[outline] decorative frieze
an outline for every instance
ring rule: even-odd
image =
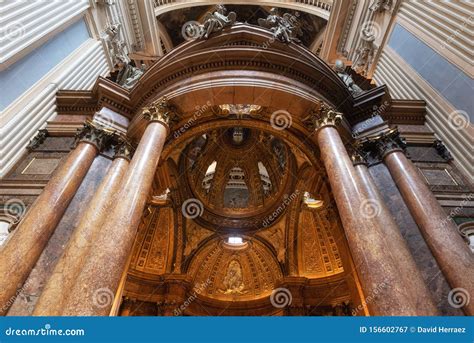
[[[139,51],[144,49],[144,41],[142,25],[139,12],[137,6],[136,0],[130,0],[127,2],[134,35],[134,43],[133,47],[135,51]]]

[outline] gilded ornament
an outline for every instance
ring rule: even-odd
[[[167,97],[163,97],[153,102],[149,105],[144,107],[142,113],[144,118],[150,121],[155,121],[159,122],[163,124],[169,128],[173,124],[178,121],[178,117],[176,108],[168,102]]]

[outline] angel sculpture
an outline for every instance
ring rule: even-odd
[[[109,24],[104,30],[106,43],[109,49],[111,55],[113,59],[114,66],[121,64],[127,64],[130,60],[127,55],[125,49],[125,44],[120,37],[121,23],[115,24]]]
[[[208,12],[204,19],[204,23],[200,27],[200,31],[199,38],[208,39],[212,33],[222,31],[225,27],[234,25],[237,16],[234,12],[230,12],[226,17],[227,9],[222,5],[217,5],[214,12]]]
[[[358,73],[364,76],[366,76],[373,58],[375,47],[374,43],[375,37],[373,33],[365,29],[361,31],[361,46],[356,50],[357,56],[353,64],[352,68]]]
[[[275,38],[285,43],[295,42],[300,43],[301,41],[296,37],[302,35],[303,33],[301,28],[302,26],[301,22],[298,20],[299,14],[297,11],[295,15],[289,13],[285,13],[282,17],[278,14],[278,10],[276,8],[272,8],[269,15],[265,19],[263,18],[258,19],[258,24],[270,30]]]

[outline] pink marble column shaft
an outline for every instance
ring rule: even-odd
[[[472,300],[463,308],[467,315],[474,315],[474,260],[474,256],[460,235],[456,226],[452,220],[443,209],[421,176],[415,165],[398,149],[387,152],[384,156],[384,160],[405,202],[431,250],[448,282],[452,288],[457,288],[458,296],[462,293],[469,295]]]
[[[74,287],[70,290],[70,294],[64,304],[62,315],[109,315],[110,310],[124,269],[131,250],[138,226],[149,195],[160,156],[167,134],[167,127],[162,122],[152,121],[147,126],[125,176],[124,181],[113,208],[107,216],[107,219],[88,254],[81,273],[77,276]]]
[[[388,249],[386,253],[389,254],[397,265],[400,272],[399,277],[405,285],[412,302],[415,306],[417,310],[417,315],[423,316],[436,315],[440,315],[432,299],[432,296],[418,268],[400,231],[400,229],[394,220],[384,201],[379,193],[366,165],[364,164],[357,164],[355,168],[370,204],[374,205],[374,210],[372,219],[376,221],[388,245]]]
[[[4,315],[15,299],[17,289],[22,286],[41,254],[47,243],[88,171],[98,152],[97,146],[87,142],[80,142],[76,148],[70,153],[64,162],[55,172],[53,176],[20,223],[0,254],[0,314]]]
[[[45,286],[35,307],[33,315],[44,316],[57,316],[61,314],[64,303],[70,291],[73,287],[77,276],[81,271],[87,255],[109,214],[116,200],[116,194],[120,188],[123,177],[127,169],[129,163],[128,159],[121,157],[117,157],[113,161],[107,173],[95,193],[65,249],[53,272]]]
[[[323,125],[316,133],[317,140],[321,153],[321,157],[326,169],[331,187],[343,225],[347,239],[361,283],[365,297],[365,301],[372,315],[416,315],[417,311],[399,275],[400,271],[393,259],[387,252],[385,241],[380,228],[374,221],[370,220],[361,213],[365,202],[368,200],[338,132],[335,127]]]

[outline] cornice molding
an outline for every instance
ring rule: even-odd
[[[57,95],[58,114],[75,114],[79,113],[91,115],[104,105],[130,119],[140,115],[140,109],[152,100],[172,92],[181,97],[197,90],[193,83],[205,81],[213,74],[212,82],[206,87],[212,92],[217,85],[224,88],[243,82],[241,87],[253,87],[258,78],[247,82],[251,73],[258,72],[267,76],[269,83],[263,87],[272,87],[280,92],[284,92],[299,97],[304,101],[311,98],[324,100],[338,111],[343,112],[350,123],[368,116],[373,105],[379,103],[388,96],[385,86],[375,88],[354,99],[336,73],[326,64],[307,49],[294,43],[287,44],[275,42],[269,47],[262,45],[273,37],[266,29],[245,24],[237,24],[224,32],[208,39],[186,42],[181,45],[162,58],[145,72],[134,88],[129,91],[107,79],[100,77],[91,91],[59,91]],[[281,88],[284,78],[288,84],[287,90]],[[281,82],[275,82],[275,78],[272,74],[276,76]],[[217,53],[221,58],[215,59]],[[241,71],[248,71],[247,75]]]

